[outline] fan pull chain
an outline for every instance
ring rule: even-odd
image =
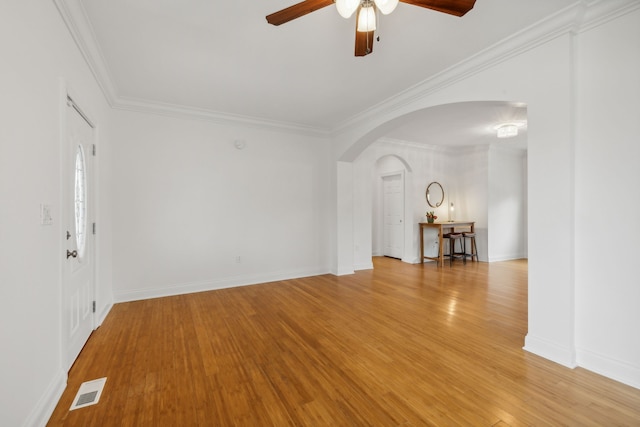
[[[367,32],[366,37],[366,53],[369,54],[372,52],[371,46],[369,44],[369,32]],[[374,16],[376,19],[376,23],[374,23],[374,28],[376,24],[377,26],[377,13],[375,13],[375,5],[371,6],[374,8]],[[367,22],[367,27],[369,27],[369,23]],[[373,36],[373,31],[371,31],[371,32]],[[368,15],[367,17],[367,21],[368,21]]]
[[[375,38],[379,43],[380,39],[380,35],[379,37],[380,29],[380,23],[381,21],[378,14],[376,12],[376,26],[378,34]]]

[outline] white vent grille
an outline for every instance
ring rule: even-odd
[[[74,410],[88,406],[97,404],[99,400],[107,378],[103,378],[82,383],[75,397],[70,410]]]
[[[92,404],[96,402],[96,398],[98,393],[97,391],[93,391],[93,392],[86,393],[79,396],[76,402],[76,407],[86,405],[90,403]]]

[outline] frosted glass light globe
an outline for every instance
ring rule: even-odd
[[[356,10],[360,4],[360,0],[336,0],[336,7],[339,13],[342,17],[346,19],[352,16],[352,15]]]
[[[397,6],[399,2],[399,0],[374,0],[375,3],[377,7],[380,11],[381,12],[386,15],[394,11]]]
[[[370,6],[365,6],[361,7],[359,13],[357,29],[358,32],[370,32],[376,30],[376,20],[375,9],[372,5]]]

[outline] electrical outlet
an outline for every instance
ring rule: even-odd
[[[237,263],[241,263],[241,256],[239,255],[235,257],[235,262]]]

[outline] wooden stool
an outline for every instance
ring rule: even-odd
[[[463,246],[464,258],[466,262],[466,257],[470,257],[472,261],[475,259],[476,263],[478,261],[477,252],[476,238],[476,234],[469,232],[462,233],[463,239]],[[466,246],[466,239],[468,238],[470,242],[470,251],[471,252],[467,253]]]
[[[457,257],[462,258],[464,263],[466,263],[466,259],[464,249],[464,241],[462,233],[457,233],[454,232],[443,235],[443,238],[449,239],[449,252],[448,256],[450,261],[450,266],[451,266],[454,258]],[[459,242],[460,252],[455,252],[455,245],[456,241]]]
[[[444,248],[450,244],[446,242],[445,239],[449,239],[449,235],[452,233],[446,233],[442,235],[442,243],[443,253],[444,251]],[[438,250],[438,259],[440,256],[440,250]],[[444,253],[443,256],[444,257],[448,256],[448,254],[446,253]],[[439,267],[443,267],[443,265],[439,265],[441,266]],[[444,264],[444,259],[442,263],[443,264]]]

